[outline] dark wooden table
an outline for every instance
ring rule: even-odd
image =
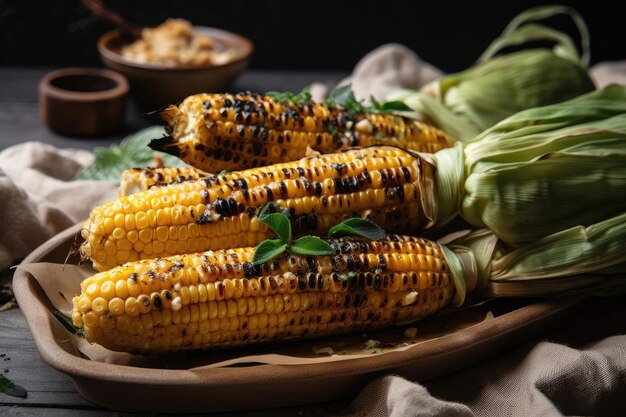
[[[70,378],[45,364],[37,351],[21,311],[16,307],[0,313],[0,372],[27,389],[28,395],[27,399],[16,398],[0,393],[0,416],[36,415],[47,416],[96,416],[127,415],[106,410],[84,399],[76,390]],[[0,150],[13,145],[29,141],[39,141],[63,148],[92,149],[97,146],[106,146],[118,142],[126,135],[151,124],[132,104],[128,106],[126,128],[117,135],[93,139],[69,138],[53,133],[41,122],[37,96],[39,79],[51,69],[11,68],[0,68]],[[249,90],[262,92],[272,90],[297,91],[315,81],[333,84],[348,74],[335,72],[246,71],[233,87],[233,91]],[[296,407],[259,412],[229,413],[220,415],[239,416],[314,416],[337,412],[347,407],[349,400],[334,403],[303,407]],[[0,285],[10,282],[12,271],[1,271],[0,276]],[[0,295],[0,306],[4,303]]]

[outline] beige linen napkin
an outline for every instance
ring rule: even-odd
[[[595,83],[598,88],[602,88],[610,84],[626,84],[626,60],[621,61],[600,62],[589,69],[589,75]]]
[[[366,54],[356,65],[351,75],[338,83],[338,85],[352,84],[352,89],[357,99],[368,101],[370,96],[374,96],[377,100],[382,101],[392,92],[399,89],[418,89],[424,85],[444,75],[442,71],[430,64],[420,59],[413,51],[401,44],[392,43],[381,46]],[[588,73],[598,88],[602,88],[612,83],[626,84],[626,60],[622,61],[602,62],[591,67]],[[321,83],[315,83],[310,87],[314,100],[323,101],[332,87]]]
[[[377,100],[381,101],[385,99],[387,95],[400,88],[417,89],[440,76],[444,73],[432,65],[422,60],[410,49],[403,45],[395,43],[391,43],[380,46],[368,53],[358,62],[350,76],[339,82],[339,85],[351,84],[355,97],[360,100],[369,101],[370,96],[374,96]],[[319,83],[315,83],[310,87],[314,99],[320,101],[324,100],[330,90],[329,86]]]
[[[93,205],[115,198],[117,194],[117,185],[112,183],[93,181],[72,181],[73,177],[80,168],[91,163],[94,157],[90,152],[71,149],[61,150],[42,143],[29,142],[9,148],[0,153],[0,270],[4,270],[17,263],[39,245],[59,232],[86,218]]]
[[[623,415],[626,389],[626,335],[617,335],[598,340],[580,349],[570,348],[565,344],[542,341],[533,343],[485,363],[424,383],[428,388],[397,376],[388,376],[372,381],[351,404],[351,413],[341,415],[345,417],[359,417],[474,416],[505,416]]]

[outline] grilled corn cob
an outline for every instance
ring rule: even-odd
[[[392,147],[370,147],[304,159],[300,161],[247,170],[159,187],[153,187],[146,191],[130,195],[94,208],[82,231],[85,241],[80,248],[83,257],[90,258],[96,270],[102,271],[129,261],[209,250],[253,246],[272,236],[272,230],[258,220],[257,212],[260,207],[273,200],[289,211],[294,233],[324,233],[336,224],[349,217],[362,217],[369,218],[390,233],[406,233],[426,226],[433,216],[422,206],[422,200],[434,201],[433,189],[428,182],[432,180],[434,167],[421,158],[401,149]]]
[[[159,167],[157,168],[135,168],[124,171],[122,174],[120,186],[120,196],[125,196],[149,189],[153,186],[158,186],[191,180],[198,179],[207,174],[194,168],[188,167]]]
[[[434,312],[447,304],[454,293],[453,281],[439,245],[424,239],[401,236],[388,236],[385,240],[371,241],[355,238],[328,239],[336,255],[313,257],[284,254],[258,267],[251,263],[255,247],[215,251],[128,263],[86,279],[81,286],[81,294],[73,299],[74,307],[72,317],[74,325],[83,329],[87,340],[113,350],[145,353],[194,349],[216,348],[323,336],[386,326],[401,321],[416,320]]]
[[[352,116],[342,108],[313,102],[283,104],[266,96],[250,94],[225,95],[219,94],[198,94],[187,98],[178,106],[169,106],[161,114],[170,136],[152,141],[151,147],[177,156],[196,168],[216,174],[223,170],[238,170],[297,160],[307,155],[307,146],[322,153],[329,153],[350,147],[376,145],[391,145],[422,152],[433,153],[452,144],[445,133],[431,126],[406,118],[390,114],[358,113]]]

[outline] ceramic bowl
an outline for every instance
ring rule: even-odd
[[[223,92],[230,87],[235,80],[245,68],[253,51],[253,44],[249,39],[234,33],[210,27],[194,26],[196,32],[213,38],[235,51],[235,56],[231,61],[225,64],[199,67],[195,66],[168,66],[151,63],[139,63],[123,56],[120,51],[126,45],[134,41],[119,31],[108,32],[99,39],[98,48],[100,55],[106,66],[125,75],[129,79],[131,86],[131,93],[140,108],[145,111],[154,110],[166,104],[177,103],[189,95],[203,93]]]

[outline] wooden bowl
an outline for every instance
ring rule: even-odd
[[[120,74],[109,70],[89,68],[69,68],[51,72],[44,76],[39,83],[39,100],[43,121],[54,131],[61,134],[72,136],[97,136],[113,133],[123,128],[125,113],[125,98],[129,89],[127,80]]]
[[[213,38],[235,51],[235,57],[228,64],[207,66],[177,66],[173,67],[151,63],[137,63],[121,55],[121,48],[134,40],[124,36],[120,31],[108,32],[98,40],[98,49],[102,59],[108,67],[125,75],[130,81],[132,94],[137,103],[142,110],[154,110],[166,104],[178,103],[186,97],[193,94],[202,93],[223,92],[232,85],[235,80],[245,68],[253,51],[253,45],[250,40],[237,34],[210,27],[194,26],[194,30],[199,33]]]

